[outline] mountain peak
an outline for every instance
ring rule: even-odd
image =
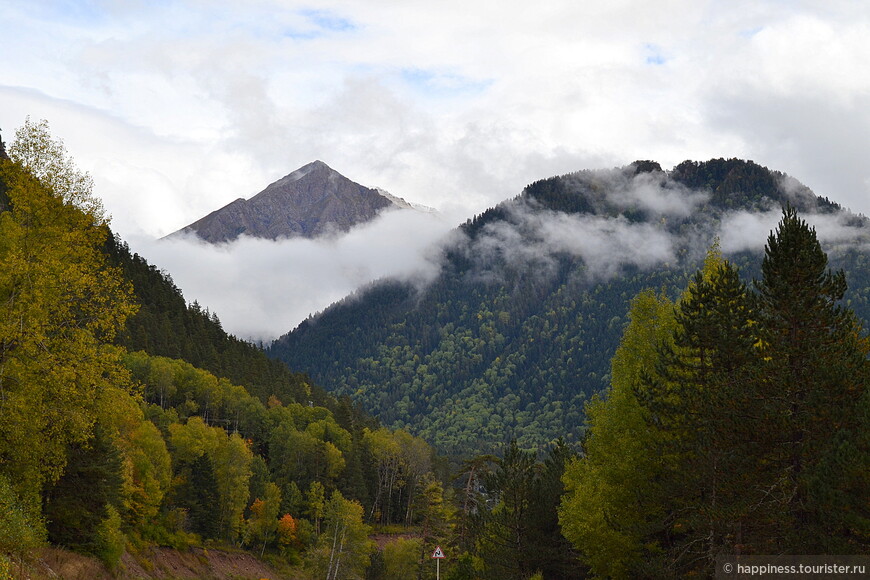
[[[299,237],[313,238],[333,232],[344,232],[356,225],[372,220],[383,210],[392,207],[425,211],[432,210],[408,202],[377,189],[366,187],[350,180],[319,159],[299,168],[274,182],[248,200],[240,198],[172,234],[193,233],[205,241],[212,243],[230,242],[242,235],[272,239]]]

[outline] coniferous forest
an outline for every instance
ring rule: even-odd
[[[652,273],[630,265],[600,285],[573,274],[578,259],[564,252],[548,263],[550,276],[524,276],[528,264],[490,253],[482,271],[475,255],[448,249],[445,278],[432,284],[429,300],[398,284],[384,283],[308,322],[269,350],[290,366],[224,331],[217,316],[197,303],[188,304],[172,280],[112,233],[88,174],[79,170],[45,123],[27,121],[7,148],[0,144],[0,578],[49,577],[44,564],[48,549],[99,559],[108,577],[171,577],[153,564],[159,549],[198,554],[208,578],[209,553],[249,554],[267,563],[275,578],[404,579],[434,577],[433,549],[443,548],[442,579],[546,579],[710,576],[720,554],[869,554],[870,548],[870,342],[863,327],[868,283],[861,250],[837,251],[849,274],[833,266],[803,212],[839,210],[831,201],[782,193],[780,176],[749,162],[730,160],[680,164],[668,177],[682,188],[710,192],[697,207],[718,218],[715,209],[783,206],[760,254],[724,256],[716,240],[705,240],[706,253]],[[643,223],[650,215],[612,206],[602,173],[541,180],[516,199],[464,224],[463,233],[470,241],[494,234],[497,218],[528,228],[530,215],[619,214],[626,223]],[[657,164],[642,161],[617,174],[629,180],[662,174]],[[687,215],[668,224],[669,231],[688,233],[698,225]],[[375,352],[364,351],[359,333],[366,333]],[[327,353],[330,361],[313,364],[315,353]]]

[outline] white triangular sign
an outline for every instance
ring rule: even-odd
[[[445,558],[444,554],[440,546],[436,546],[436,548],[432,556],[433,559],[441,559]]]

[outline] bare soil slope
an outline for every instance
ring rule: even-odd
[[[55,579],[74,580],[158,580],[181,579],[223,580],[292,580],[291,576],[280,574],[247,552],[231,552],[197,548],[186,551],[180,551],[164,548],[152,548],[134,555],[128,553],[123,556],[120,568],[115,576],[98,560],[56,548],[48,548],[39,552],[33,560],[21,566],[17,563],[13,564],[14,578],[33,580]]]

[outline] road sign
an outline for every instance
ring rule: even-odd
[[[431,557],[431,558],[436,560],[436,580],[440,580],[440,560],[446,558],[440,546],[436,546],[435,550]]]

